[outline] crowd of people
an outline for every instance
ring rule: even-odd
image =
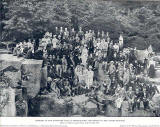
[[[120,34],[118,41],[113,41],[110,37],[108,32],[106,33],[103,31],[95,31],[93,30],[83,31],[81,27],[76,32],[73,27],[71,30],[61,27],[55,27],[55,29],[52,33],[47,31],[37,44],[34,40],[32,41],[30,40],[18,43],[14,49],[13,53],[18,56],[23,56],[30,59],[43,59],[43,66],[47,66],[47,74],[48,78],[47,85],[41,92],[42,94],[52,92],[54,92],[58,98],[62,98],[68,96],[73,96],[85,94],[96,101],[99,109],[103,112],[106,105],[105,101],[107,97],[111,97],[116,107],[119,109],[121,109],[122,102],[127,101],[129,105],[129,111],[132,112],[137,109],[140,109],[140,103],[142,102],[145,110],[149,108],[149,102],[158,90],[156,86],[152,83],[147,83],[136,75],[141,75],[141,77],[148,77],[147,58],[142,62],[138,61],[133,52],[137,49],[129,48],[124,48],[123,40],[123,36]]]

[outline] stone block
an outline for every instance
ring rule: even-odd
[[[95,117],[97,114],[97,105],[94,103],[90,101],[88,101],[85,106],[85,108],[84,106],[86,113],[85,111],[84,116],[91,117]]]
[[[117,108],[112,104],[108,104],[106,108],[105,116],[110,117],[118,117],[119,116],[119,112]]]
[[[30,98],[34,98],[39,92],[40,88],[41,74],[42,60],[37,60],[27,59],[23,62],[22,63],[21,71],[22,77],[22,87],[25,87],[27,90],[27,97]]]

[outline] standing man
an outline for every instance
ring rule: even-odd
[[[82,50],[81,59],[82,59],[82,63],[86,68],[88,56],[88,51],[86,46],[86,44]]]
[[[63,32],[63,27],[60,27],[60,29],[59,33],[62,37],[63,39],[64,30]]]
[[[75,38],[76,34],[75,30],[73,29],[75,28],[72,28],[70,34],[70,38],[73,40]]]
[[[114,61],[111,61],[108,69],[110,77],[112,78],[115,77],[116,68],[114,64]]]
[[[57,60],[56,71],[59,77],[63,76],[62,75],[62,62],[59,56],[57,56]]]
[[[68,67],[67,61],[65,57],[65,55],[63,55],[62,62],[62,72],[65,73],[67,72],[67,65]]]
[[[93,80],[94,72],[92,70],[92,66],[89,66],[88,74],[86,84],[87,84],[87,88],[90,89],[93,84]]]
[[[58,39],[57,40],[56,35],[54,35],[52,41],[53,50],[54,49],[58,48],[57,47]]]
[[[83,36],[84,36],[84,32],[82,31],[82,27],[79,27],[79,30],[78,35],[80,39],[81,41]]]
[[[64,34],[64,38],[67,42],[69,39],[69,30],[68,32],[67,28],[65,28]]]
[[[113,46],[114,54],[114,58],[116,61],[117,56],[119,52],[119,46],[116,42]]]
[[[59,31],[58,27],[55,27],[54,35],[58,36],[59,35]]]
[[[119,42],[120,51],[123,47],[123,37],[120,33]]]

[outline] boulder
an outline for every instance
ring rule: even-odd
[[[121,112],[121,116],[124,117],[128,117],[129,115],[129,105],[127,101],[123,101],[122,103]]]
[[[20,68],[21,70],[22,60],[23,62],[24,58],[19,58],[15,56],[14,56],[11,54],[0,54],[0,71],[3,71],[6,77],[7,76],[9,78],[11,82],[10,86],[13,87],[17,87],[18,85],[18,83],[21,79],[21,73]]]
[[[97,105],[94,103],[90,101],[88,101],[85,106],[84,105],[85,111],[84,116],[91,117],[95,117],[97,114]]]
[[[82,116],[83,112],[82,111],[84,110],[84,106],[86,102],[88,99],[89,98],[84,95],[80,95],[78,96],[72,97],[73,107],[72,111],[72,115],[77,116],[75,115]]]
[[[72,97],[72,99],[73,103],[80,104],[85,103],[89,98],[87,96],[83,95],[79,95],[79,96]]]
[[[68,115],[67,112],[68,114],[67,107],[68,109],[67,104],[63,99],[57,99],[53,98],[50,96],[40,96],[36,99],[37,103],[38,101],[37,106],[34,106],[37,111],[37,107],[39,107],[37,116],[46,117],[64,117]]]
[[[83,112],[82,111],[81,107],[77,104],[73,104],[73,106],[72,115],[77,116],[75,115],[79,115]]]

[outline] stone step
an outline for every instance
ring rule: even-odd
[[[160,69],[160,66],[155,66],[155,69]]]
[[[160,56],[160,53],[156,53],[157,56]]]
[[[0,54],[11,54],[11,52],[5,49],[0,49]]]
[[[155,70],[160,70],[160,68],[155,68]]]
[[[156,64],[155,67],[160,67],[160,64]]]

